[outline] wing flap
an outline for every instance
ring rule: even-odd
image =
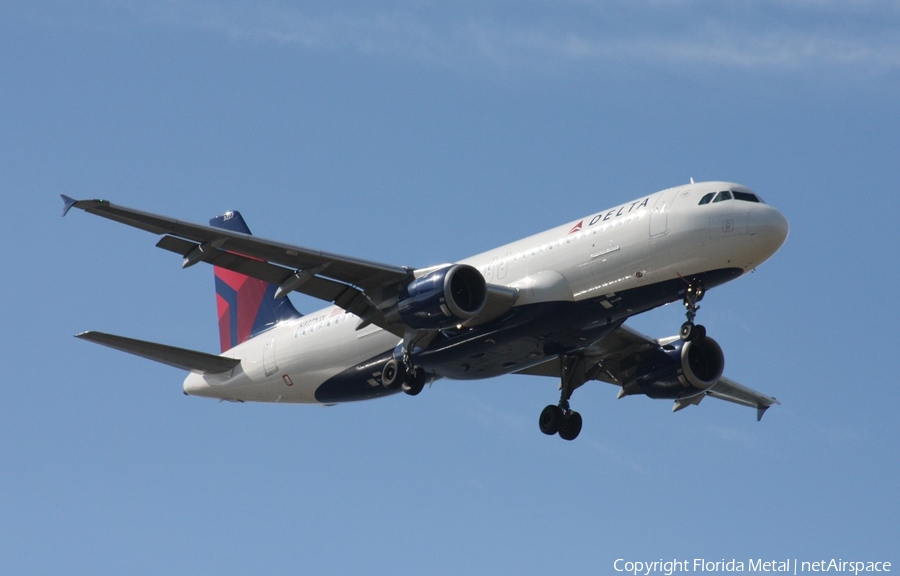
[[[368,322],[377,325],[402,337],[402,327],[388,323],[380,310],[364,293],[353,286],[311,274],[305,275],[298,281],[292,281],[297,273],[293,270],[239,254],[218,249],[201,251],[197,261],[202,261],[280,286],[291,286],[283,292],[296,291],[323,300],[334,303],[346,311],[356,315]],[[166,234],[156,245],[161,248],[182,255],[195,254],[200,245],[193,242],[172,236]]]
[[[228,372],[241,363],[240,359],[236,359],[140,340],[94,331],[88,331],[76,335],[77,338],[99,344],[171,366],[197,373],[206,373],[215,374]]]
[[[256,259],[216,249],[205,252],[199,260],[274,284],[280,285],[294,274],[293,270]],[[333,301],[349,286],[341,283],[318,277],[312,277],[301,287],[305,290],[297,289],[297,291],[328,301]],[[193,242],[166,235],[157,243],[157,247],[185,256],[195,250],[199,245]]]

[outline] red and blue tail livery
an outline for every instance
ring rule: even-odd
[[[285,297],[275,299],[276,285],[220,267],[214,267],[217,309],[220,339],[220,350],[224,352],[271,328],[279,322],[298,318],[302,316]],[[239,212],[232,211],[211,219],[210,226],[249,235],[252,233]]]

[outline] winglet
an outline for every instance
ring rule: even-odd
[[[757,421],[759,422],[763,416],[770,406],[771,405],[761,405],[757,407]]]
[[[63,194],[59,194],[64,203],[64,208],[62,214],[64,218],[69,211],[78,201],[74,199]]]

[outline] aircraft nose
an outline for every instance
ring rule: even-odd
[[[767,252],[766,258],[775,253],[784,243],[788,236],[790,226],[785,216],[776,209],[770,206],[760,206],[761,210],[755,211],[751,217],[751,232],[760,248]]]

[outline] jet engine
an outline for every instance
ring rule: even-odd
[[[627,394],[642,393],[654,399],[672,399],[688,396],[707,390],[717,383],[724,371],[724,355],[718,343],[709,336],[700,340],[686,341],[676,338],[645,355],[638,361],[635,380],[624,387],[623,391]]]
[[[457,263],[429,273],[410,282],[399,295],[396,310],[403,322],[414,329],[442,329],[463,323],[477,316],[484,308],[487,301],[488,293],[486,281],[480,272],[472,266]]]

